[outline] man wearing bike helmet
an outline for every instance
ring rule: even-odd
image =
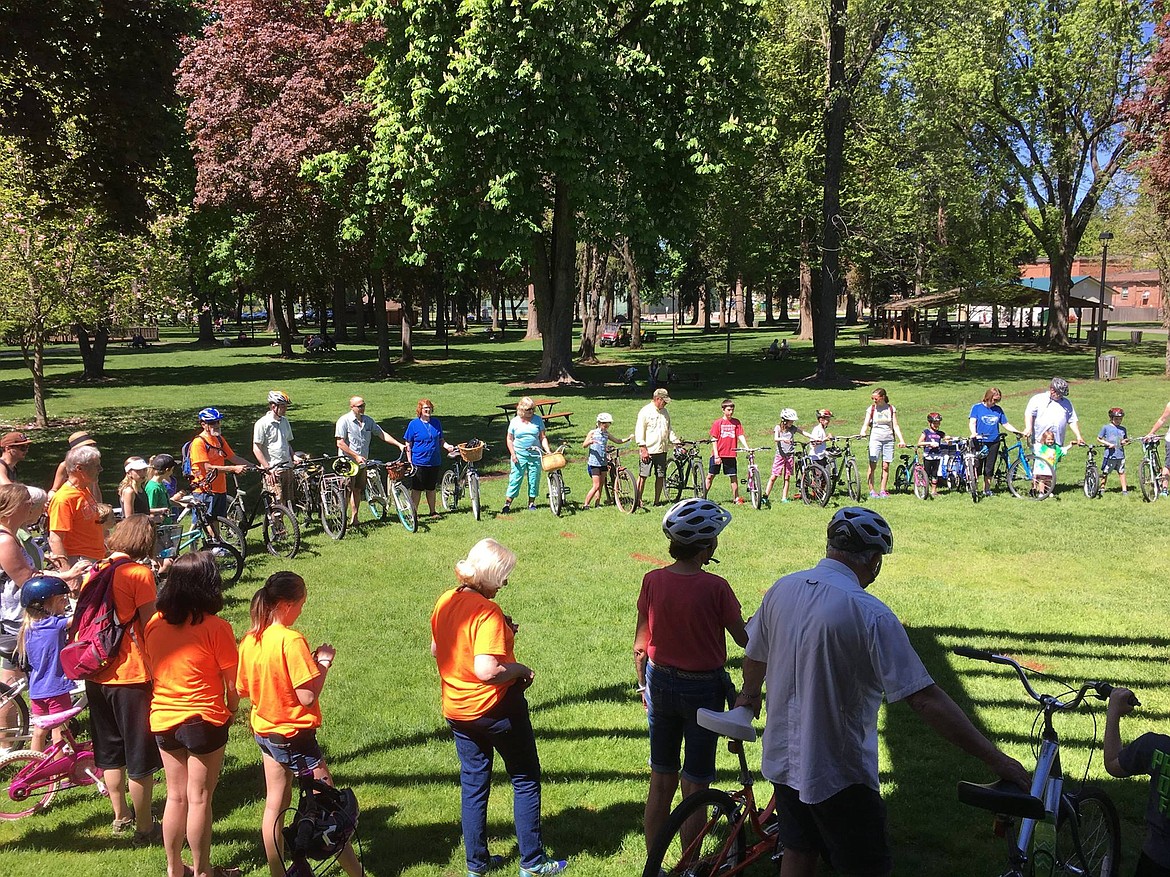
[[[878,712],[883,699],[892,704],[905,700],[926,723],[948,741],[985,762],[997,775],[1028,789],[1027,771],[983,736],[945,692],[932,681],[894,612],[865,589],[879,576],[884,556],[892,552],[894,536],[880,514],[857,506],[838,510],[828,525],[826,557],[814,568],[783,577],[770,588],[748,626],[749,641],[745,650],[744,687],[736,703],[760,711],[762,685],[767,675],[767,719],[763,740],[763,774],[775,784],[780,841],[785,848],[780,877],[813,877],[822,851],[836,871],[852,875],[888,875],[893,871],[878,775]]]
[[[1049,429],[1053,431],[1056,445],[1064,445],[1065,431],[1071,427],[1078,444],[1083,445],[1084,440],[1079,429],[1077,414],[1068,398],[1069,392],[1068,382],[1062,378],[1054,377],[1047,390],[1033,396],[1026,407],[1024,436],[1037,440]]]
[[[702,569],[712,560],[720,534],[731,519],[731,515],[711,500],[696,498],[677,503],[667,511],[662,524],[674,563],[645,574],[639,599],[634,655],[638,686],[649,719],[651,780],[643,819],[648,850],[668,816],[670,805],[681,778],[684,797],[709,786],[714,779],[718,735],[697,725],[696,714],[701,707],[722,711],[733,688],[726,670],[726,633],[741,647],[748,643],[740,604],[727,581]],[[679,760],[685,742],[685,759]]]
[[[293,470],[289,468],[293,458],[293,431],[287,416],[287,411],[291,401],[287,393],[280,390],[272,390],[267,394],[268,412],[254,424],[252,447],[255,459],[262,469],[285,464],[277,473],[266,473],[265,478],[280,501],[293,496]]]
[[[248,467],[247,461],[236,454],[222,433],[222,415],[217,409],[209,407],[199,411],[197,418],[203,430],[191,442],[189,452],[191,467],[191,479],[195,494],[207,503],[214,535],[219,538],[217,518],[226,516],[228,506],[226,473],[242,474]]]

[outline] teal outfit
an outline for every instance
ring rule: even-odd
[[[534,502],[539,490],[541,474],[541,458],[543,450],[540,441],[540,436],[546,428],[540,415],[534,415],[531,421],[526,423],[517,415],[509,424],[508,435],[512,437],[516,462],[512,463],[506,495],[506,501],[511,502],[518,494],[522,480],[527,476],[530,502]]]

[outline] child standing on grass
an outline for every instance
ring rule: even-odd
[[[70,694],[76,684],[65,676],[60,660],[69,621],[67,617],[69,588],[63,579],[48,575],[35,575],[24,583],[20,591],[20,600],[25,614],[18,636],[17,651],[29,666],[29,692],[32,717],[41,717],[68,710],[72,706]],[[31,732],[30,750],[36,752],[44,751],[49,731],[36,725]],[[62,739],[59,727],[52,730],[54,742]]]
[[[937,490],[940,480],[940,472],[944,455],[941,447],[946,438],[945,433],[940,429],[942,416],[936,412],[930,412],[927,417],[927,426],[922,432],[919,439],[919,443],[923,448],[923,464],[929,480],[931,497],[937,497]]]
[[[828,409],[817,409],[817,423],[808,435],[809,439],[808,456],[810,460],[822,461],[825,457],[827,440],[834,438],[827,430],[834,414]]]
[[[619,445],[628,444],[633,438],[633,433],[621,442],[610,437],[609,430],[614,418],[611,414],[603,412],[598,415],[595,428],[589,432],[581,445],[588,450],[587,465],[592,481],[592,485],[584,500],[583,508],[589,508],[591,503],[595,498],[597,507],[601,506],[602,482],[606,474],[606,465],[607,449],[610,444]]]
[[[784,408],[780,413],[780,421],[774,428],[774,438],[776,449],[770,476],[764,492],[764,502],[770,505],[770,494],[777,479],[783,477],[781,503],[787,503],[791,480],[795,466],[796,435],[807,436],[811,435],[796,426],[798,416],[794,409]]]
[[[1038,492],[1052,492],[1056,465],[1067,453],[1071,446],[1061,446],[1056,443],[1055,434],[1051,428],[1041,434],[1040,443],[1036,450],[1033,471],[1034,478],[1033,489]]]
[[[1124,410],[1115,406],[1108,411],[1109,422],[1102,427],[1098,435],[1098,441],[1105,446],[1101,469],[1101,491],[1105,488],[1107,477],[1110,472],[1117,471],[1120,482],[1122,495],[1129,494],[1125,472],[1125,455],[1124,446],[1129,443],[1128,433],[1122,422]]]
[[[1146,812],[1147,831],[1134,877],[1170,877],[1170,815],[1167,811],[1165,789],[1170,782],[1170,736],[1156,733],[1143,734],[1127,746],[1121,746],[1120,719],[1131,712],[1136,704],[1131,691],[1117,686],[1110,694],[1103,740],[1103,755],[1106,769],[1111,776],[1122,778],[1147,774],[1151,777]]]
[[[316,729],[321,726],[320,693],[337,651],[327,642],[311,652],[305,636],[291,627],[301,615],[308,595],[304,579],[290,571],[275,572],[254,595],[250,608],[251,628],[239,643],[238,694],[251,700],[250,725],[261,751],[267,791],[261,830],[264,848],[272,877],[285,877],[283,830],[284,813],[290,807],[293,776],[308,773],[321,782],[334,784],[316,737]],[[348,841],[337,859],[349,877],[358,877],[364,872]]]

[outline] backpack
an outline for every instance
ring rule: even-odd
[[[182,468],[182,473],[186,477],[189,484],[197,487],[193,474],[191,456],[191,447],[194,441],[201,439],[206,447],[214,447],[222,453],[223,449],[222,444],[218,444],[208,443],[205,437],[200,433],[183,445],[181,450]]]
[[[60,662],[65,675],[70,679],[81,680],[89,679],[110,664],[118,654],[124,634],[133,624],[133,617],[125,625],[119,621],[114,605],[114,575],[117,568],[132,561],[128,558],[121,558],[98,566],[82,590],[66,635],[66,643],[60,654]]]

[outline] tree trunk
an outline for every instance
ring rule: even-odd
[[[746,312],[747,292],[741,275],[737,273],[734,286],[734,304],[736,312],[736,318],[735,323],[738,328],[747,328],[750,324]]]
[[[621,246],[618,251],[621,257],[627,275],[630,328],[630,346],[631,350],[642,348],[641,325],[640,273],[628,237],[623,237]]]
[[[286,290],[282,298],[284,311],[284,317],[289,335],[291,340],[296,338],[299,334],[294,307],[295,297]]]
[[[799,331],[798,336],[800,340],[809,341],[813,340],[813,320],[814,274],[811,262],[811,244],[807,223],[802,221],[800,245],[799,280]]]
[[[779,318],[781,322],[786,322],[790,319],[789,308],[789,294],[786,282],[781,289],[779,295],[780,311]]]
[[[337,341],[349,341],[347,319],[347,290],[345,280],[339,276],[334,279],[332,300],[334,336]]]
[[[104,366],[109,336],[108,327],[100,326],[93,330],[93,339],[91,343],[89,328],[81,324],[75,324],[72,328],[74,333],[77,338],[83,366],[82,381],[100,381],[105,379]]]
[[[389,346],[389,331],[386,308],[387,295],[386,290],[387,281],[384,271],[378,270],[375,274],[375,282],[373,286],[374,296],[374,324],[376,328],[376,338],[378,358],[378,378],[388,378],[393,376],[394,370],[391,361]]]
[[[590,244],[585,249],[584,267],[582,284],[584,288],[582,334],[578,357],[580,362],[597,363],[596,347],[600,331],[600,321],[601,291],[607,280],[608,270],[608,259],[596,245]]]
[[[285,320],[281,290],[273,289],[270,295],[269,306],[270,316],[275,325],[275,329],[281,351],[280,356],[285,357],[293,357],[292,341],[288,325]]]
[[[850,289],[846,289],[845,320],[846,325],[856,325],[859,321],[858,297]]]
[[[749,328],[754,327],[756,322],[754,310],[753,293],[753,284],[745,284],[743,294],[743,303],[744,325]]]
[[[1051,294],[1046,335],[1046,347],[1066,348],[1070,346],[1068,331],[1069,300],[1071,287],[1071,251],[1063,246],[1059,251],[1049,250]]]
[[[765,325],[770,326],[775,325],[772,284],[774,278],[768,277],[764,282],[765,321]]]
[[[355,311],[354,340],[358,342],[364,342],[368,339],[366,334],[367,318],[367,299],[370,295],[371,283],[370,276],[365,276],[365,291],[360,284],[355,289]]]
[[[534,308],[542,343],[542,359],[537,381],[575,381],[572,369],[572,312],[574,296],[573,270],[576,246],[575,235],[575,218],[567,183],[556,180],[550,234],[534,234],[530,292],[530,326]]]
[[[705,333],[711,331],[711,321],[709,303],[709,289],[705,283],[700,283],[697,290],[696,309],[696,313],[695,324],[701,327],[701,330]]]
[[[527,304],[528,302],[526,330],[524,340],[535,340],[541,337],[541,330],[538,315],[537,301],[535,287],[533,283],[529,283],[527,287]]]
[[[214,345],[216,341],[212,314],[210,308],[205,309],[200,306],[197,319],[198,327],[198,336],[195,342],[199,345]]]

